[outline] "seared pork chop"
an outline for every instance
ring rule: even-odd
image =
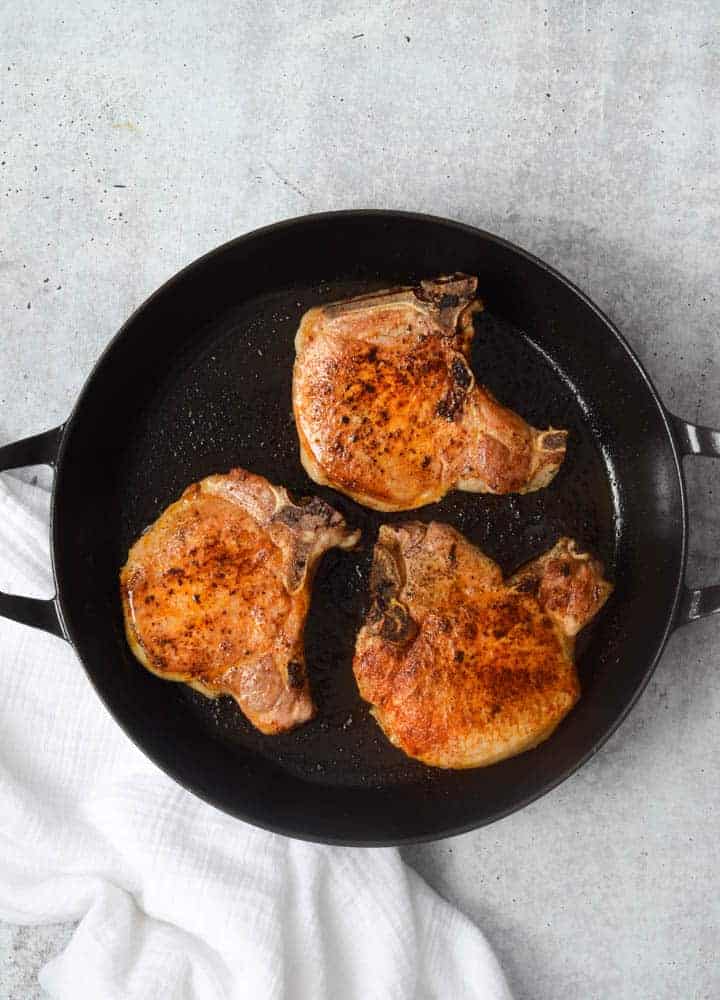
[[[409,755],[436,767],[463,768],[489,765],[535,746],[548,737],[577,701],[580,691],[574,660],[574,637],[596,614],[613,589],[603,578],[603,566],[564,537],[552,549],[504,582],[499,567],[451,526],[435,522],[381,527],[374,554],[371,578],[372,604],[356,642],[354,669],[361,696],[373,706],[372,713],[390,741]]]
[[[304,314],[297,334],[293,386],[293,404],[303,465],[313,481],[342,491],[368,507],[383,511],[409,510],[439,500],[451,489],[501,494],[537,490],[549,484],[565,456],[566,431],[537,430],[512,411],[502,406],[487,389],[477,385],[468,361],[473,332],[472,314],[483,308],[476,296],[477,278],[459,274],[314,308]]]
[[[230,694],[253,725],[267,735],[287,731],[315,714],[304,660],[303,629],[309,605],[313,569],[324,553],[331,547],[351,548],[360,534],[348,529],[342,517],[319,498],[295,504],[284,489],[239,468],[224,475],[213,475],[189,487],[133,545],[120,577],[127,641],[138,660],[159,677],[185,682],[210,697]]]

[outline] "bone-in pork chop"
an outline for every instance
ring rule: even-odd
[[[472,314],[483,308],[476,296],[477,278],[455,275],[311,309],[303,317],[297,334],[293,386],[293,403],[303,465],[313,480],[341,491],[369,507],[383,511],[407,510],[437,501],[452,489],[500,494],[538,490],[551,482],[565,456],[566,431],[536,429],[498,402],[489,391],[476,383],[468,361],[473,332]]]
[[[266,734],[280,733],[310,719],[314,713],[304,658],[303,629],[309,605],[313,569],[324,553],[331,547],[351,548],[359,537],[333,508],[318,499],[294,504],[286,490],[238,468],[225,475],[213,475],[189,487],[134,544],[120,578],[127,640],[138,661],[158,676],[187,683],[207,696],[231,695],[252,724]]]
[[[464,768],[488,765],[531,748],[547,738],[577,701],[580,691],[574,660],[574,637],[596,614],[611,592],[601,564],[566,538],[505,582],[497,565],[450,526],[436,522],[381,526],[371,574],[372,604],[356,642],[354,669],[361,696],[373,705],[372,713],[389,740],[410,756],[440,768]]]

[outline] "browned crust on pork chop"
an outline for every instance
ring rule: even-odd
[[[464,768],[488,765],[531,748],[548,737],[576,702],[581,693],[574,661],[574,635],[595,616],[611,592],[601,564],[566,538],[505,582],[497,565],[448,524],[415,522],[399,525],[382,525],[375,548],[371,578],[372,604],[355,643],[354,671],[362,697],[372,705],[372,713],[390,741],[410,756],[440,768]]]
[[[313,569],[329,547],[352,548],[359,536],[332,507],[318,499],[295,503],[285,489],[239,468],[224,475],[212,475],[190,486],[133,545],[120,577],[126,634],[133,653],[147,669],[166,679],[184,682],[208,696],[231,695],[252,724],[265,734],[280,733],[310,719],[314,713],[303,649],[303,629],[309,606]]]
[[[338,489],[365,505],[381,511],[407,510],[437,501],[452,489],[503,494],[541,489],[552,480],[564,458],[567,434],[560,429],[538,430],[498,402],[487,389],[477,384],[469,363],[474,313],[482,310],[475,277],[458,274],[314,308],[304,314],[297,334],[293,386],[293,404],[303,466],[317,483]]]

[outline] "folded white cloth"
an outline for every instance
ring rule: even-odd
[[[509,1000],[510,994],[494,955],[479,930],[404,865],[396,849],[352,849],[315,846],[272,835],[226,816],[175,785],[132,745],[99,702],[71,648],[61,639],[0,619],[0,666],[4,684],[0,707],[0,814],[3,818],[0,857],[0,918],[22,924],[80,920],[69,946],[42,970],[39,981],[51,996],[73,1000],[195,1000],[293,998],[300,1000],[424,1000],[428,998]],[[52,591],[47,542],[48,491],[8,475],[0,478],[0,589],[47,597]]]

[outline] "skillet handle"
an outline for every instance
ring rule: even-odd
[[[720,430],[694,424],[671,414],[668,414],[678,448],[682,455],[702,456],[720,458]],[[677,627],[710,615],[720,613],[720,584],[696,589],[685,587],[678,610],[675,625]]]
[[[42,629],[62,638],[66,638],[59,615],[56,598],[44,600],[17,595],[11,595],[0,591],[0,616],[23,624]],[[51,430],[0,447],[0,471],[38,464],[46,464],[54,467],[63,430],[62,425]]]

